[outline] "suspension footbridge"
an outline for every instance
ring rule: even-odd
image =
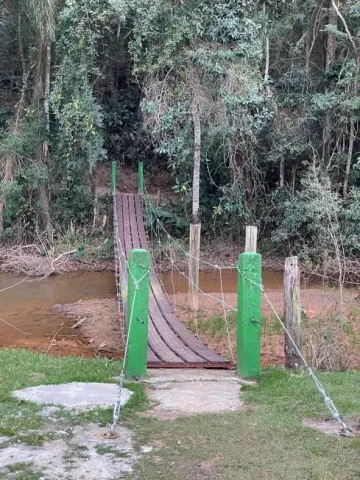
[[[234,364],[211,350],[189,331],[177,316],[165,292],[154,264],[152,266],[150,276],[149,316],[148,351],[148,367],[195,368],[234,368]],[[122,306],[126,305],[127,277],[127,260],[131,250],[139,248],[151,251],[144,223],[142,206],[143,198],[141,194],[123,194],[119,193],[114,195],[114,218],[116,241],[116,248],[117,278]]]

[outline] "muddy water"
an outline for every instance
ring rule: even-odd
[[[84,345],[80,338],[78,331],[71,328],[72,322],[54,309],[54,305],[61,303],[70,303],[85,299],[113,297],[115,293],[114,275],[110,272],[105,273],[81,272],[64,276],[52,276],[44,280],[36,280],[26,281],[14,287],[4,291],[1,290],[20,281],[21,277],[4,274],[0,275],[0,346],[31,348],[40,351],[45,351],[57,355],[73,354],[82,355],[93,355],[91,346]],[[56,341],[51,341],[56,333]],[[6,322],[13,326],[7,325]]]
[[[91,346],[82,341],[78,331],[71,328],[73,322],[53,308],[56,304],[72,303],[85,299],[99,299],[107,297],[115,297],[115,285],[113,273],[80,272],[63,276],[52,276],[44,280],[27,280],[14,287],[4,291],[1,290],[19,282],[23,278],[5,274],[0,274],[0,347],[17,347],[28,348],[57,355],[75,354],[80,355],[92,355],[94,352]],[[204,293],[221,292],[221,284],[224,293],[236,293],[237,275],[236,270],[223,270],[221,279],[219,271],[201,271],[200,276],[200,288]],[[188,288],[187,278],[178,273],[167,272],[162,275],[162,280],[168,293],[186,293]],[[267,289],[282,289],[283,276],[282,272],[263,271],[263,281]],[[52,341],[56,333],[56,341]]]
[[[229,270],[222,270],[221,275],[219,270],[211,271],[200,271],[200,288],[204,293],[221,292],[222,289],[224,293],[236,293],[237,289],[237,269],[233,269]],[[187,276],[176,271],[163,273],[161,276],[164,287],[169,294],[173,294],[186,293],[188,290],[188,281]],[[263,270],[262,275],[262,281],[266,289],[283,289],[283,272],[279,271]],[[318,280],[311,280],[313,281],[302,282],[301,288],[307,288],[322,287]]]

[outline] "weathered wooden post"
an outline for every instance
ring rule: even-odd
[[[112,194],[116,193],[117,175],[117,162],[115,161],[113,161],[111,165],[111,190]]]
[[[201,224],[190,224],[190,230],[189,253],[189,296],[190,294],[189,302],[189,306],[193,311],[197,311],[199,308],[199,285],[200,251]]]
[[[260,254],[256,254],[256,232],[248,227],[246,232],[253,233],[246,238],[252,239],[247,241],[246,252],[240,255],[238,266],[238,290],[237,323],[237,374],[244,378],[251,378],[259,376],[260,372],[260,355],[261,323],[261,285],[262,281],[261,268],[262,259]],[[257,227],[249,227],[253,229]]]
[[[147,373],[148,316],[149,304],[150,255],[145,249],[135,249],[130,252],[129,261],[127,308],[126,320],[127,322],[128,347],[126,354],[125,368],[126,378],[131,379],[145,377]]]
[[[291,336],[299,350],[301,346],[301,312],[300,289],[300,272],[298,262],[298,257],[293,257],[286,258],[285,264],[284,285],[284,319],[287,330]],[[301,361],[297,351],[286,332],[285,333],[285,342],[284,346],[285,358],[285,364],[286,368],[296,368],[301,365]]]
[[[257,227],[253,226],[248,226],[247,225],[246,230],[246,231],[245,252],[252,253],[256,253],[257,249]]]
[[[144,192],[144,175],[143,162],[139,162],[138,165],[138,193],[141,194]]]

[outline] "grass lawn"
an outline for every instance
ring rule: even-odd
[[[334,438],[303,426],[302,422],[304,418],[324,419],[328,415],[312,381],[303,374],[292,375],[280,369],[269,369],[263,373],[258,387],[243,387],[243,393],[248,409],[246,413],[218,415],[204,415],[165,422],[151,419],[138,419],[132,422],[141,442],[157,445],[151,455],[141,459],[137,466],[139,479],[150,480],[173,479],[266,479],[303,480],[360,479],[360,438]],[[320,377],[342,413],[349,418],[360,419],[360,372],[324,373]]]
[[[121,362],[107,359],[92,359],[80,357],[54,357],[23,350],[0,350],[0,435],[9,436],[32,445],[41,444],[43,440],[52,439],[52,431],[42,432],[42,427],[46,421],[41,414],[41,406],[14,398],[10,393],[14,390],[44,384],[57,384],[73,382],[114,382],[113,377],[119,375],[121,367]],[[70,414],[65,409],[57,413],[62,429],[76,425],[87,423],[92,421],[104,426],[112,422],[112,413],[111,409],[95,409],[90,412],[77,415]],[[133,412],[146,404],[144,388],[141,384],[130,383],[125,386],[135,392],[128,404],[122,411],[122,416],[124,420],[132,416]]]
[[[297,480],[360,479],[360,438],[333,438],[303,426],[302,422],[304,418],[325,419],[328,414],[311,380],[302,373],[290,374],[280,369],[269,369],[264,372],[257,387],[243,387],[243,394],[247,407],[247,412],[216,415],[201,415],[169,421],[163,421],[136,415],[137,411],[148,408],[143,386],[136,384],[127,385],[136,392],[123,412],[122,424],[134,431],[136,446],[147,445],[153,446],[153,451],[142,455],[135,465],[135,471],[127,477],[142,480],[183,479],[292,479]],[[51,438],[51,432],[41,430],[45,421],[40,414],[41,408],[30,403],[25,403],[11,397],[11,390],[42,384],[55,384],[76,381],[108,382],[119,373],[120,366],[119,362],[103,359],[67,358],[54,358],[26,351],[14,350],[0,350],[0,435],[7,435],[31,444],[40,444],[45,439]],[[344,417],[356,420],[360,419],[360,372],[324,373],[319,376]],[[96,410],[86,414],[75,416],[63,412],[59,418],[60,427],[96,421],[102,425],[111,421],[111,410]],[[37,480],[38,476],[18,466],[20,474],[16,478]]]

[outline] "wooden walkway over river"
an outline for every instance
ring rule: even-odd
[[[177,317],[171,304],[164,290],[154,265],[152,265],[151,276],[149,306],[148,367],[183,368],[234,368],[233,364],[204,345],[191,333]],[[127,273],[126,260],[131,250],[135,248],[141,248],[151,251],[145,229],[142,210],[142,196],[138,194],[116,194],[114,211],[115,217],[115,226],[117,230],[117,257],[119,276],[117,280],[120,286],[123,302],[126,302],[126,287]]]

